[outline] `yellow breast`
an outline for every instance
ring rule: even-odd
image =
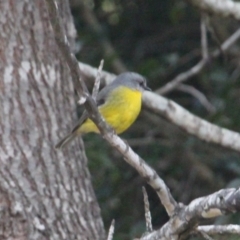
[[[106,121],[118,134],[123,132],[131,126],[138,116],[141,109],[142,95],[140,91],[135,90],[125,87],[121,86],[111,92],[108,97],[106,102],[102,105],[99,108],[100,113]],[[95,132],[99,132],[98,128],[95,125],[89,118],[79,129],[81,133]]]

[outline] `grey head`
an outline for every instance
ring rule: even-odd
[[[147,85],[146,79],[144,77],[137,73],[131,72],[126,72],[121,74],[113,81],[112,86],[113,87],[118,86],[120,85],[128,87],[134,90],[142,91],[146,90],[150,91],[151,90]]]
[[[134,90],[137,90],[142,92],[145,90],[152,90],[148,87],[147,86],[146,79],[142,76],[139,74],[132,72],[125,72],[116,77],[114,81],[110,84],[103,88],[99,93],[97,97],[97,104],[98,106],[104,104],[109,93],[114,89],[120,86],[125,86]]]

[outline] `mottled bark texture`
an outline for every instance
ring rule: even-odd
[[[57,49],[49,21],[45,3],[43,0],[31,0],[19,1],[8,0],[0,2],[0,132],[0,239],[33,239],[69,239],[102,239],[104,235],[103,225],[98,204],[92,188],[90,176],[87,166],[87,161],[82,142],[73,144],[61,153],[54,149],[54,145],[58,139],[66,133],[76,119],[74,111],[75,107],[74,92],[68,69]],[[67,1],[63,0],[59,4],[68,36],[73,40],[75,32]],[[64,82],[63,79],[70,79]]]

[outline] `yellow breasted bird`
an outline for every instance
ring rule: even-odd
[[[99,111],[107,123],[114,129],[117,134],[121,133],[128,129],[136,119],[140,112],[142,103],[142,94],[144,90],[151,90],[147,87],[146,80],[143,76],[136,73],[131,72],[127,72],[121,74],[110,84],[104,87],[99,93],[96,100]],[[97,127],[88,116],[87,112],[85,111],[79,120],[77,124],[70,133],[57,143],[55,147],[60,149],[67,144],[77,136],[91,132],[99,133],[99,129]]]

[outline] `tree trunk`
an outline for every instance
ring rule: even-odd
[[[63,152],[54,150],[54,146],[58,139],[64,135],[71,127],[76,119],[75,109],[74,92],[68,69],[57,49],[49,21],[45,2],[41,0],[31,0],[19,1],[5,0],[0,3],[1,14],[0,19],[0,72],[1,76],[0,81],[0,239],[70,239],[104,239],[104,231],[100,211],[92,186],[83,144],[76,141]],[[68,36],[73,40],[75,32],[70,14],[68,3],[62,0],[59,4]]]

